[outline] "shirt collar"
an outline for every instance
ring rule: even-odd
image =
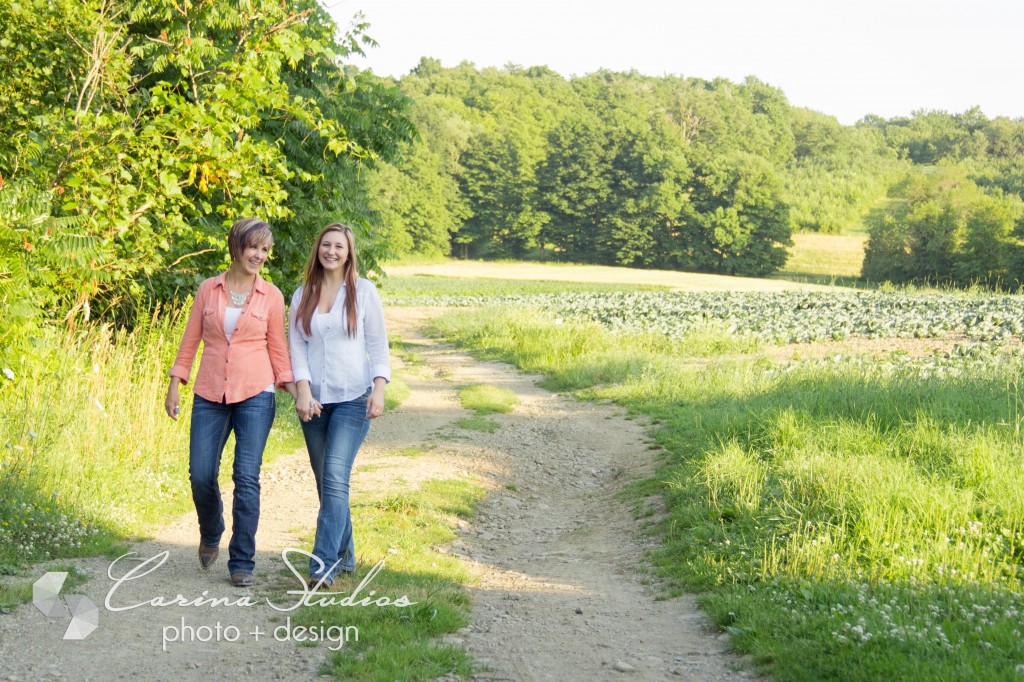
[[[270,285],[257,273],[255,280],[253,291],[262,294],[266,292],[266,288]],[[214,278],[214,287],[219,286],[227,290],[226,283],[226,278],[227,270],[224,271]]]

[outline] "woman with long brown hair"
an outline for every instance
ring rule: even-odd
[[[349,480],[355,458],[373,419],[383,414],[385,385],[390,381],[389,346],[380,296],[372,282],[358,276],[356,252],[352,227],[337,223],[326,226],[317,237],[305,269],[304,283],[293,295],[290,311],[290,348],[297,393],[296,404],[320,500],[315,541],[309,571],[310,586],[330,588],[338,572],[351,573],[355,568],[355,551],[349,503]]]

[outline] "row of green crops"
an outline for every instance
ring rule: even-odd
[[[986,296],[958,294],[920,294],[852,291],[844,292],[689,292],[608,290],[516,295],[406,295],[399,291],[387,298],[391,304],[456,307],[495,305],[535,308],[557,318],[590,320],[616,332],[655,332],[674,337],[682,336],[696,328],[714,326],[731,335],[750,335],[768,343],[797,343],[858,337],[875,338],[925,338],[959,334],[971,339],[988,341],[1008,338],[1024,332],[1024,295]]]

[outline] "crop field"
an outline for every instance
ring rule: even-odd
[[[410,277],[387,293],[387,305],[444,306],[435,323],[437,333],[477,352],[546,376],[545,386],[590,399],[615,401],[648,418],[664,459],[655,477],[631,485],[637,511],[661,545],[650,558],[668,593],[684,589],[699,592],[703,607],[756,667],[778,680],[1019,680],[1024,673],[1024,596],[1024,400],[1021,389],[1024,361],[1020,340],[1024,301],[1020,296],[867,292],[702,292],[591,290],[582,285],[565,285],[562,294],[537,290],[512,295],[513,285],[464,280],[458,287]],[[781,359],[775,348],[784,343],[808,349]],[[919,353],[896,347],[906,339],[921,340]],[[665,514],[650,512],[652,495],[664,500]]]
[[[611,289],[599,291],[564,291],[554,293],[472,295],[446,294],[394,295],[390,300],[395,304],[452,307],[476,307],[488,305],[535,308],[554,318],[592,321],[613,332],[659,332],[671,337],[683,336],[698,328],[713,327],[730,335],[751,336],[764,343],[792,343],[842,339],[850,337],[883,338],[895,337],[933,338],[956,334],[985,342],[1019,336],[1024,328],[1024,297],[947,294],[903,294],[845,290],[832,292],[711,292],[627,291]]]

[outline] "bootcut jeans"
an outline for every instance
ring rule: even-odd
[[[233,470],[232,534],[230,538],[228,572],[252,572],[254,568],[255,541],[260,511],[260,472],[265,445],[276,413],[275,393],[265,391],[238,403],[230,404],[213,402],[196,395],[194,399],[191,422],[189,472],[193,499],[198,517],[201,541],[204,545],[218,546],[225,528],[221,495],[218,478],[222,454],[230,432],[235,434]]]
[[[317,487],[320,505],[313,551],[314,558],[310,560],[310,575],[319,579],[326,575],[332,581],[337,571],[352,572],[355,568],[355,551],[349,500],[349,483],[355,457],[369,430],[370,422],[366,415],[367,402],[371,389],[360,397],[346,402],[323,404],[320,415],[301,423],[302,429]]]

